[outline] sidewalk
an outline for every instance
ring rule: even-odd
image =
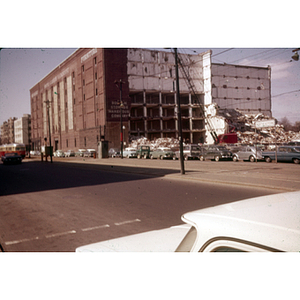
[[[71,158],[55,158],[52,163],[79,163],[83,165],[96,165],[103,170],[113,172],[133,173],[150,176],[163,177],[180,180],[207,182],[218,184],[229,184],[233,185],[269,188],[285,191],[291,191],[300,190],[300,166],[295,164],[283,163],[273,163],[259,162],[255,163],[245,162],[219,161],[220,162],[208,161],[184,161],[185,174],[181,176],[180,162],[170,160],[130,159],[112,158],[104,159],[82,158]]]

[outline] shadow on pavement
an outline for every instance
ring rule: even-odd
[[[178,170],[155,168],[105,165],[73,163],[55,162],[55,163],[35,161],[26,161],[19,165],[6,165],[0,164],[0,173],[1,179],[0,192],[0,196],[17,194],[22,193],[37,192],[49,190],[95,185],[146,179],[152,176],[164,176],[168,174],[179,174]]]

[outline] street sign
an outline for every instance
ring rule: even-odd
[[[255,123],[255,127],[257,128],[261,128],[274,127],[275,125],[275,119],[271,119],[269,120],[256,121]]]

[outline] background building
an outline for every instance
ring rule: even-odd
[[[16,143],[25,144],[28,152],[29,151],[30,151],[31,133],[31,115],[27,114],[24,114],[23,117],[20,118],[14,121],[14,137],[15,135],[14,142]]]
[[[3,123],[1,126],[1,144],[9,144],[14,143],[14,122],[16,119],[14,116],[13,118],[9,118],[9,120],[4,122]]]
[[[49,143],[49,119],[53,150],[62,149],[97,148],[98,141],[105,139],[109,142],[109,147],[120,148],[121,131],[124,135],[125,146],[132,138],[143,136],[149,139],[164,137],[178,137],[177,117],[178,111],[178,101],[176,94],[175,58],[172,52],[143,49],[93,49],[78,49],[30,90],[32,123],[32,149],[39,150],[44,144]],[[270,70],[266,68],[211,64],[211,50],[197,55],[179,54],[180,64],[179,83],[183,133],[183,139],[193,143],[213,143],[209,131],[214,129],[213,114],[209,114],[209,108],[214,103],[223,108],[237,108],[252,113],[262,112],[271,115],[270,81]]]

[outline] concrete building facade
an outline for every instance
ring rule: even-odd
[[[31,140],[31,115],[27,114],[24,114],[23,117],[20,118],[14,121],[14,142],[20,144],[24,144],[29,148]]]
[[[212,64],[212,102],[218,104],[223,109],[237,109],[246,114],[255,114],[262,113],[267,116],[272,117],[271,108],[271,67],[264,68],[260,67],[220,64]]]
[[[40,150],[41,146],[49,143],[49,119],[50,123],[51,142],[55,150],[60,149],[65,150],[69,149],[90,148],[97,149],[99,140],[107,140],[110,147],[120,148],[121,135],[124,134],[125,147],[132,138],[142,136],[152,139],[163,137],[178,137],[177,115],[178,111],[178,100],[176,96],[176,89],[175,58],[172,52],[143,49],[96,49],[78,49],[30,90],[32,125],[32,149]],[[265,109],[271,113],[270,84],[269,73],[263,68],[256,68],[257,73],[262,69],[259,78],[247,73],[248,67],[233,68],[240,72],[232,74],[232,68],[223,68],[211,63],[211,50],[197,55],[180,54],[180,60],[186,71],[180,69],[179,76],[180,96],[183,132],[183,138],[187,141],[194,143],[210,143],[208,130],[209,116],[205,110],[214,102],[221,106],[228,105],[228,100],[238,104],[236,109],[247,101],[247,110],[254,112]],[[223,95],[224,84],[221,80],[238,80],[238,84],[233,87],[227,83],[227,93],[230,89],[237,93],[250,91],[254,96],[244,93],[239,101],[230,99],[229,94]],[[260,94],[267,91],[268,98]],[[246,78],[239,78],[244,71]],[[193,92],[189,89],[192,83]],[[257,89],[258,81],[261,89]],[[257,92],[252,91],[256,87]]]

